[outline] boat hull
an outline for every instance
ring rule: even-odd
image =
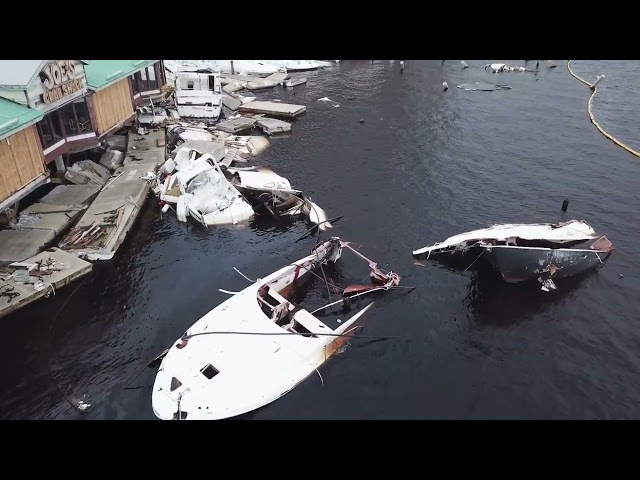
[[[598,268],[611,252],[583,249],[554,249],[529,247],[497,246],[485,247],[485,253],[488,261],[507,283],[520,283],[538,280],[541,277],[545,278],[549,276],[555,280],[580,275]],[[550,265],[553,272],[549,272]]]

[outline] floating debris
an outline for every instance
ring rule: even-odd
[[[484,91],[507,90],[512,89],[512,87],[508,85],[501,85],[493,84],[485,82],[475,82],[471,83],[467,83],[459,85],[456,87],[468,91]]]
[[[340,106],[338,103],[332,100],[327,97],[323,97],[323,98],[318,99],[318,101],[332,104],[333,107],[336,108]]]
[[[268,135],[272,135],[280,133],[286,133],[291,132],[291,123],[285,122],[281,120],[268,118],[262,118],[257,120],[255,124],[260,128]]]
[[[284,86],[288,88],[290,88],[301,85],[307,83],[307,79],[305,78],[299,78],[295,79],[289,79],[284,82]]]

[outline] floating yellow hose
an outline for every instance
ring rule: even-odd
[[[585,80],[581,78],[572,71],[571,66],[571,60],[568,60],[567,65],[570,74],[575,78],[589,87],[593,92],[589,99],[588,104],[588,113],[591,121],[602,134],[616,144],[635,156],[640,157],[640,153],[637,152],[624,144],[605,131],[598,123],[595,118],[592,112],[592,101],[597,92],[597,88]]]

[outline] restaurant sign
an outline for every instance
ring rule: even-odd
[[[41,96],[44,103],[49,104],[53,103],[65,97],[73,94],[83,89],[83,83],[81,78],[76,78],[75,67],[75,60],[61,60],[50,63],[39,75],[45,90]]]

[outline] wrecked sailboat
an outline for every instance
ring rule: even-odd
[[[322,231],[333,227],[325,211],[300,191],[292,188],[288,179],[277,174],[267,167],[256,167],[249,169],[238,169],[231,167],[225,170],[229,173],[229,181],[236,186],[251,203],[255,209],[264,208],[273,216],[291,216],[304,215]]]
[[[553,280],[577,276],[600,267],[614,249],[613,244],[603,235],[587,248],[552,248],[528,246],[500,245],[483,244],[482,247],[489,262],[507,283],[520,283],[537,280],[543,285],[542,289],[546,291],[556,288]]]
[[[255,282],[240,292],[230,292],[233,296],[215,308],[199,320],[172,346],[166,352],[153,385],[152,402],[154,413],[159,419],[214,420],[235,417],[255,410],[273,402],[289,392],[311,375],[344,345],[356,327],[355,322],[372,306],[372,302],[340,321],[338,328],[332,329],[313,314],[334,305],[343,304],[343,315],[355,298],[376,291],[385,291],[399,287],[400,278],[396,273],[383,271],[373,262],[365,257],[339,238],[333,237],[316,245],[309,255]],[[342,291],[342,299],[309,312],[307,305],[293,304],[292,297],[308,279],[325,264],[338,262],[344,249],[349,249],[369,263],[372,286],[350,286]]]
[[[457,252],[466,250],[472,247],[479,246],[481,242],[493,241],[497,244],[506,244],[509,239],[516,238],[523,242],[529,241],[536,242],[546,241],[550,246],[569,246],[600,237],[592,227],[583,221],[572,220],[564,223],[530,224],[499,224],[453,236],[441,242],[437,242],[432,245],[413,251],[413,255],[418,255],[447,252]]]
[[[554,289],[553,280],[581,274],[601,266],[614,249],[612,243],[604,236],[598,233],[584,221],[572,220],[567,222],[554,224],[503,224],[460,234],[426,247],[413,251],[414,256],[448,253],[453,254],[473,251],[479,255],[474,262],[484,255],[489,263],[507,283],[519,283],[536,280],[543,284],[543,290]],[[587,248],[571,248],[584,242],[596,240]]]

